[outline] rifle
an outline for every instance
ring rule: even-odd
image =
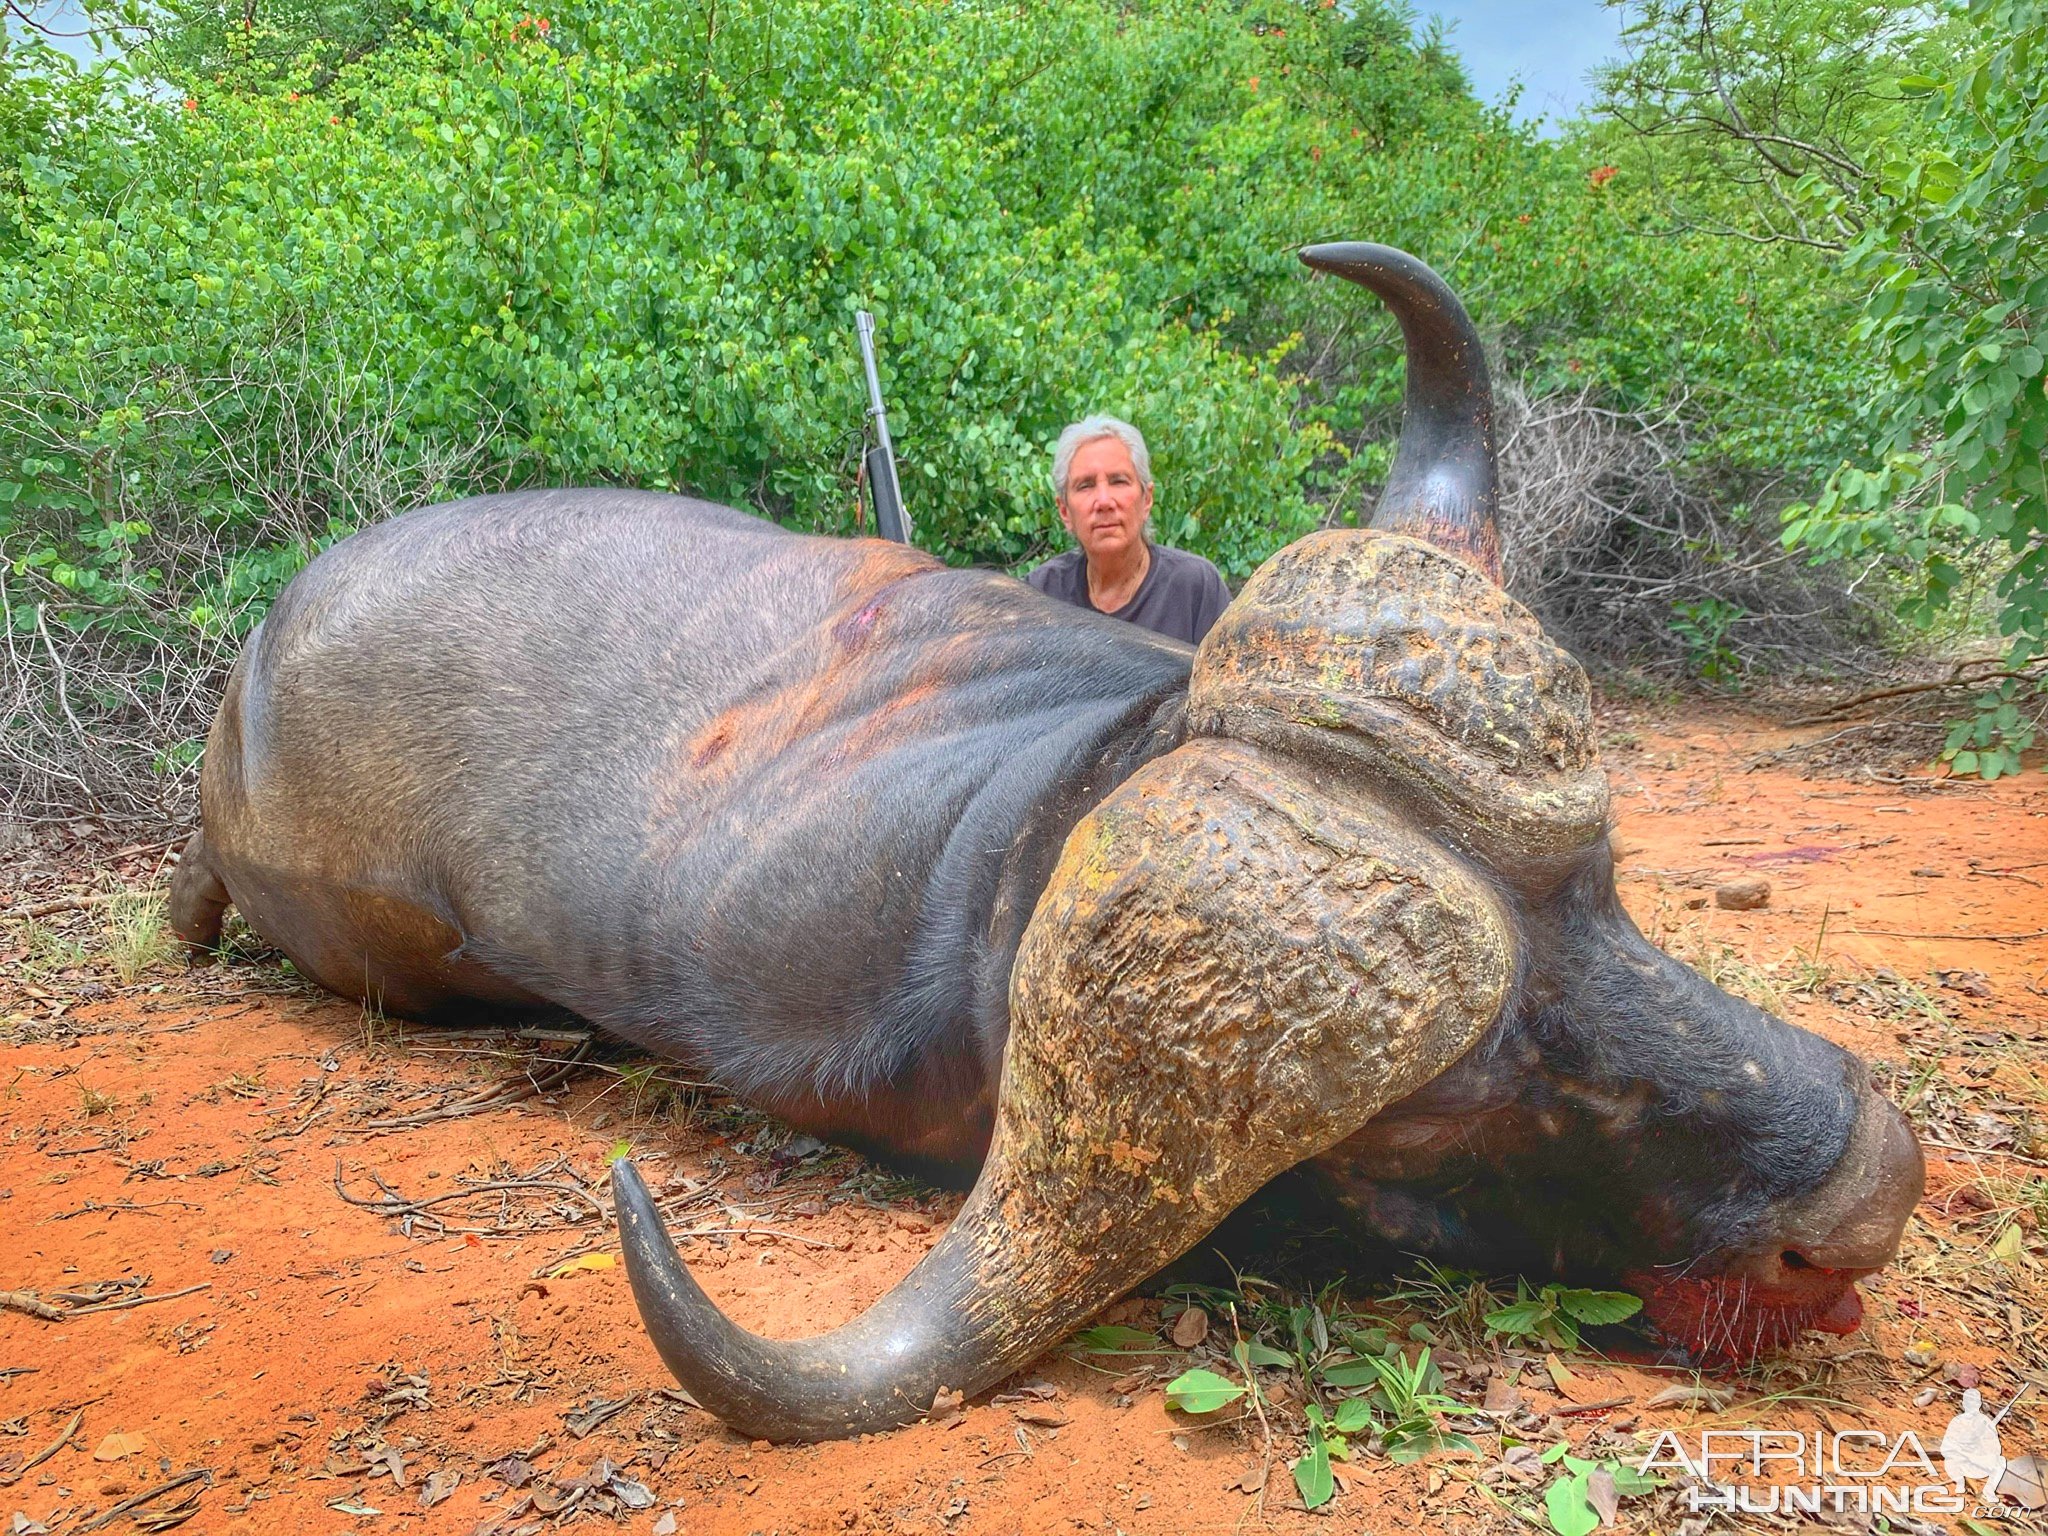
[[[878,443],[865,454],[866,475],[873,504],[878,532],[885,538],[905,544],[913,543],[911,525],[902,505],[893,449],[877,372],[873,346],[874,318],[868,311],[857,311],[857,329],[869,397],[869,415],[875,424]]]

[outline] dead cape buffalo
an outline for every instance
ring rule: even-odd
[[[816,1339],[770,1342],[734,1328],[692,1282],[630,1163],[614,1171],[624,1249],[638,1304],[665,1361],[700,1402],[744,1432],[777,1440],[845,1436],[913,1421],[941,1389],[982,1390],[1184,1252],[1276,1175],[1293,1168],[1366,1238],[1468,1265],[1627,1282],[1665,1335],[1704,1355],[1737,1356],[1860,1317],[1854,1281],[1890,1259],[1924,1179],[1917,1141],[1853,1056],[1723,993],[1646,942],[1616,900],[1586,677],[1499,586],[1489,382],[1472,324],[1440,278],[1403,252],[1367,244],[1314,247],[1303,259],[1375,291],[1401,322],[1410,366],[1402,443],[1372,529],[1323,531],[1280,551],[1253,576],[1198,652],[889,543],[800,536],[719,505],[623,490],[531,491],[431,507],[362,531],[318,557],[282,594],[238,661],[205,754],[202,825],[176,875],[173,922],[192,945],[215,944],[226,903],[329,989],[422,1019],[552,1006],[700,1068],[797,1127],[887,1156],[981,1168],[962,1212],[918,1267],[862,1317]]]

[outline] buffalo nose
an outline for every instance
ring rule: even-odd
[[[1907,1222],[1925,1190],[1925,1165],[1921,1148],[1903,1113],[1886,1098],[1868,1093],[1841,1158],[1826,1180],[1783,1212],[1778,1229],[1783,1261],[1788,1268],[1864,1271],[1878,1269],[1894,1257]]]

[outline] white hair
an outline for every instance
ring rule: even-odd
[[[1063,501],[1074,455],[1087,443],[1108,438],[1119,440],[1128,450],[1141,487],[1148,490],[1153,486],[1147,446],[1141,433],[1133,426],[1118,418],[1104,414],[1092,414],[1066,427],[1059,436],[1054,452],[1052,478],[1056,497]]]

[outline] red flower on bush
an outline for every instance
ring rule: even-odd
[[[1618,174],[1618,167],[1611,165],[1604,165],[1594,168],[1590,173],[1589,180],[1591,185],[1595,187],[1602,186]]]
[[[199,104],[195,98],[188,97],[183,100],[183,110],[187,112],[197,112]]]

